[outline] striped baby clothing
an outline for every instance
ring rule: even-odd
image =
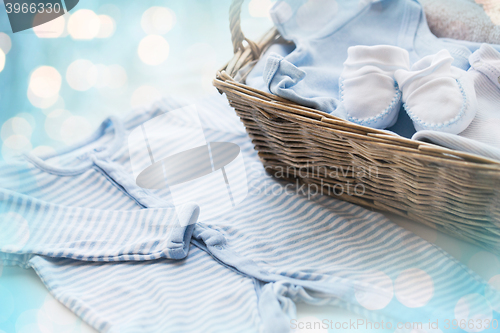
[[[133,113],[123,120],[108,119],[91,138],[54,156],[47,156],[42,159],[32,155],[17,163],[3,164],[0,168],[0,181],[3,199],[0,203],[0,226],[8,226],[9,234],[16,237],[0,236],[0,251],[3,264],[33,268],[55,298],[100,332],[234,332],[234,328],[241,332],[258,332],[262,324],[258,311],[254,279],[243,275],[221,264],[207,253],[189,244],[196,211],[196,206],[186,206],[186,210],[172,209],[169,190],[145,190],[137,186],[133,178],[126,140],[127,134],[142,123],[169,110],[174,110],[182,106],[179,101],[171,100],[161,106]],[[241,133],[241,125],[229,122],[208,120],[204,123],[211,128],[226,126],[228,133]],[[188,259],[181,260],[189,252]]]
[[[3,262],[15,261],[23,266],[27,264],[28,255],[41,255],[87,261],[103,261],[107,262],[152,260],[162,258],[181,259],[186,256],[191,234],[199,213],[199,207],[194,204],[176,208],[157,208],[125,211],[117,210],[101,210],[62,206],[48,203],[11,191],[0,189],[2,203],[0,214],[4,214],[2,220],[0,242],[2,246],[0,254]]]
[[[24,225],[36,235],[35,239],[19,237],[14,244],[0,243],[0,250],[6,258],[13,255],[23,257],[7,263],[33,267],[49,290],[56,298],[93,327],[103,332],[291,332],[290,320],[296,316],[295,303],[302,302],[319,305],[336,305],[350,310],[372,321],[389,323],[394,331],[401,322],[438,322],[441,332],[457,331],[448,326],[446,320],[499,320],[500,294],[474,273],[439,249],[387,220],[383,215],[337,199],[319,195],[314,187],[288,183],[268,176],[258,158],[252,143],[222,97],[215,96],[197,105],[207,142],[230,142],[239,146],[243,156],[248,184],[248,195],[242,203],[223,215],[192,224],[196,211],[196,205],[186,205],[185,214],[174,213],[169,189],[144,190],[135,185],[125,138],[137,126],[165,112],[179,108],[183,104],[168,99],[150,109],[130,114],[122,122],[118,119],[105,122],[98,133],[88,141],[61,154],[42,159],[32,156],[17,164],[0,168],[0,182],[5,200],[0,202],[3,211],[8,215],[17,206],[16,218],[2,223]],[[170,227],[183,232],[185,259],[162,250],[179,241],[179,237],[170,237]],[[110,230],[121,227],[131,232],[116,234]],[[54,238],[41,233],[53,227]],[[59,214],[49,214],[58,207]]]

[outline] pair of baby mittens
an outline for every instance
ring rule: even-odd
[[[432,130],[458,134],[467,128],[472,121],[476,114],[477,104],[473,81],[468,78],[466,71],[452,66],[453,59],[447,50],[442,50],[436,54],[424,57],[410,67],[409,53],[404,49],[388,45],[366,46],[361,45],[348,48],[348,57],[344,64],[343,72],[340,77],[340,94],[344,115],[349,121],[374,128],[385,129],[396,123],[402,102],[416,130]]]

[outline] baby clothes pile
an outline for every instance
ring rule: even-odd
[[[415,0],[373,0],[369,1],[329,0],[321,1],[287,0],[277,2],[271,10],[271,16],[280,34],[286,39],[294,42],[295,48],[283,45],[273,45],[265,53],[247,78],[246,83],[251,86],[275,94],[303,105],[318,109],[355,123],[375,128],[388,130],[413,139],[430,141],[450,148],[473,153],[500,160],[500,141],[494,125],[500,123],[500,112],[496,106],[500,100],[500,46],[495,45],[470,43],[437,38],[430,32],[421,5]]]
[[[335,305],[351,311],[391,331],[400,323],[439,323],[439,328],[424,329],[428,332],[466,332],[452,327],[451,321],[465,322],[481,320],[481,325],[500,320],[500,293],[466,267],[435,246],[387,220],[383,215],[327,196],[305,196],[300,188],[294,189],[267,175],[250,140],[223,96],[214,97],[196,104],[207,142],[231,142],[240,147],[249,188],[248,195],[238,206],[220,216],[198,221],[199,210],[196,205],[174,206],[169,187],[150,190],[137,187],[131,163],[136,157],[127,148],[127,137],[149,120],[185,105],[174,100],[167,100],[148,110],[133,113],[124,119],[111,118],[88,140],[57,154],[40,157],[30,154],[15,163],[0,165],[0,263],[34,269],[53,296],[98,331],[115,333],[156,332],[167,333],[218,332],[273,333],[292,332],[291,320],[296,318],[295,302],[303,302],[315,305]],[[482,332],[494,332],[491,327]]]

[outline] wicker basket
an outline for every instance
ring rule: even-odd
[[[392,135],[386,132],[355,124],[320,111],[299,105],[283,98],[246,86],[243,79],[264,51],[273,43],[284,42],[275,29],[271,30],[257,43],[247,40],[240,29],[240,13],[243,0],[234,0],[230,9],[230,24],[235,56],[218,74],[213,83],[220,93],[225,93],[231,105],[241,119],[267,171],[279,177],[307,184],[309,188],[363,206],[395,213],[428,225],[500,254],[500,163],[486,158]],[[240,70],[239,81],[234,79]]]

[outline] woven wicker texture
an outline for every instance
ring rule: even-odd
[[[230,10],[231,29],[235,56],[217,75],[214,84],[221,93],[225,93],[230,103],[244,124],[266,170],[277,177],[304,184],[309,194],[320,193],[372,208],[396,213],[484,247],[500,254],[500,163],[486,158],[388,134],[382,131],[355,124],[316,110],[305,107],[271,94],[244,85],[244,78],[260,55],[270,44],[283,41],[274,28],[257,43],[247,41],[248,47],[243,45],[244,36],[240,27],[240,7],[244,0],[235,0]],[[234,78],[239,70],[241,79],[238,83]]]

